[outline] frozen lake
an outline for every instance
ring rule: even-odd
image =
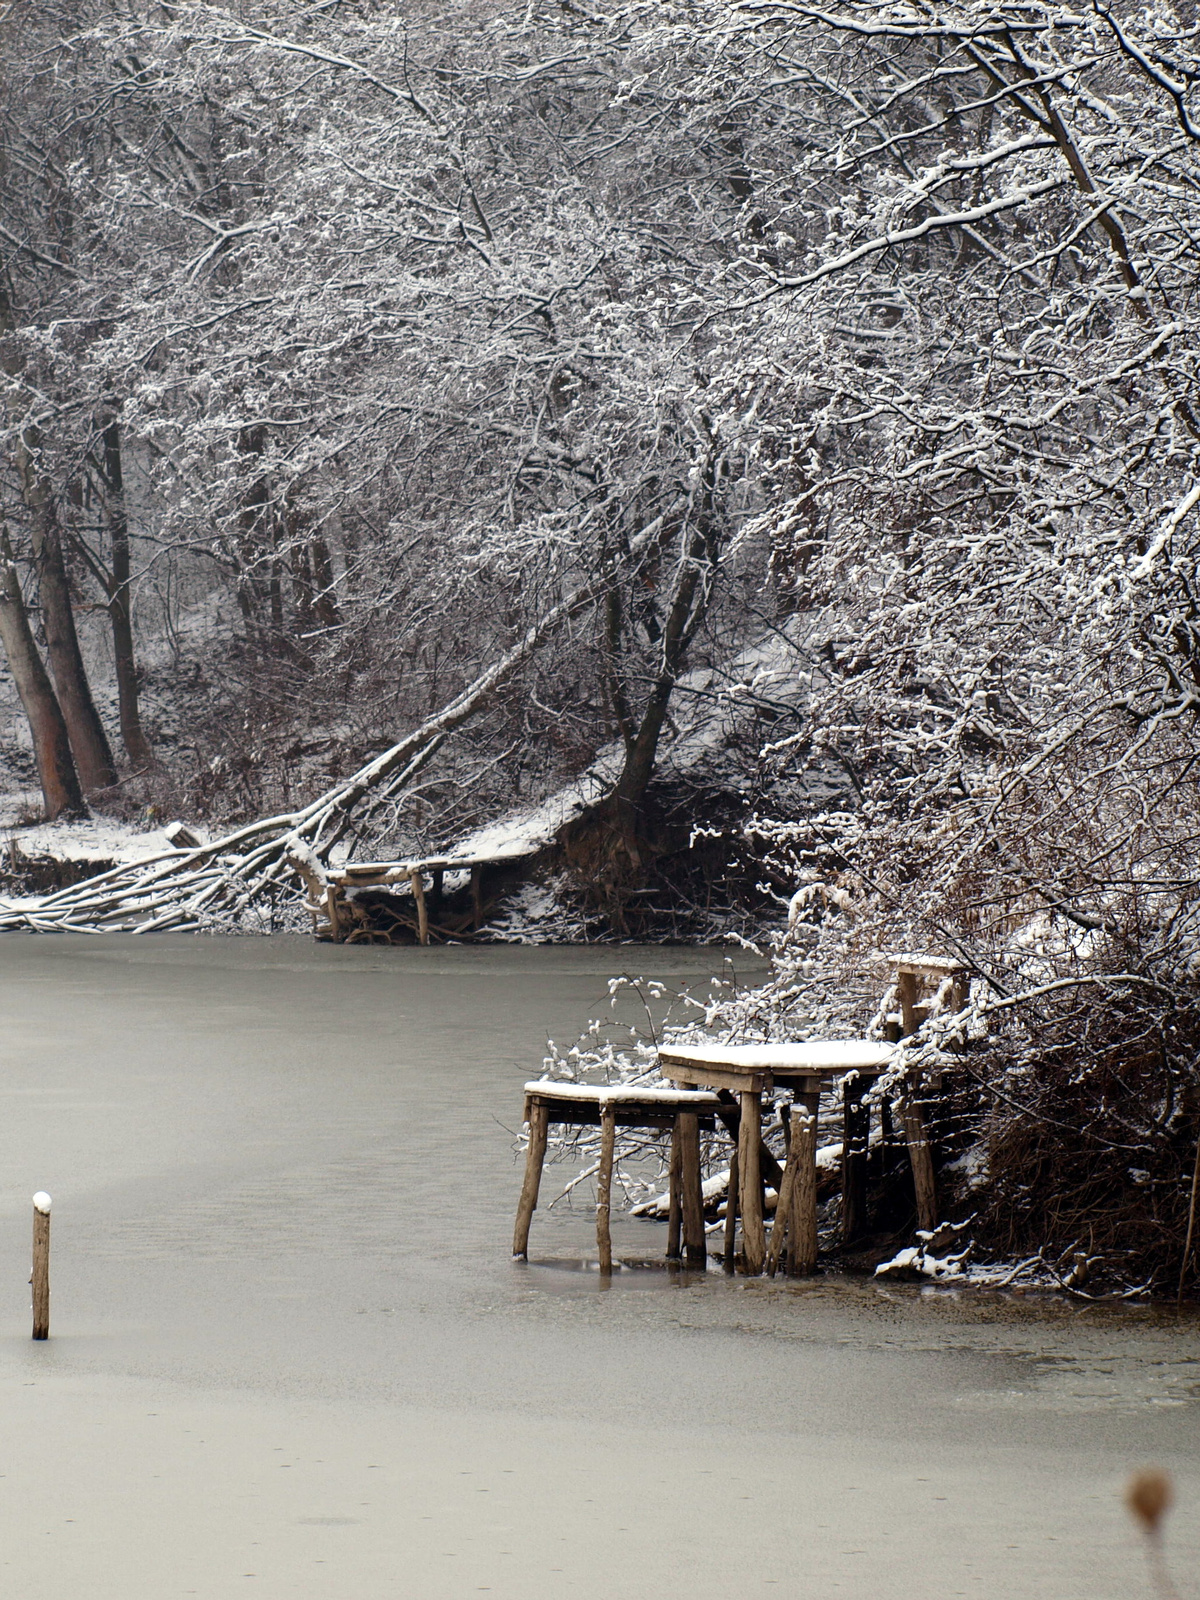
[[[521,1167],[512,1150],[524,1079],[538,1072],[547,1035],[566,1044],[607,1007],[607,978],[624,970],[698,984],[720,967],[721,952],[664,949],[355,949],[288,940],[8,938],[0,946],[0,1382],[0,1563],[6,1593],[47,1600],[160,1600],[179,1595],[450,1600],[485,1591],[505,1600],[743,1600],[759,1593],[911,1600],[960,1595],[1128,1600],[1151,1591],[1118,1494],[1131,1467],[1153,1460],[1175,1473],[1180,1501],[1169,1526],[1174,1569],[1187,1586],[1200,1566],[1200,1348],[1194,1316],[934,1293],[831,1279],[800,1285],[628,1272],[603,1291],[596,1274],[569,1268],[595,1248],[590,1211],[536,1213],[527,1268],[508,1259]],[[40,1187],[54,1195],[52,1339],[28,1340],[30,1195]],[[661,1254],[664,1229],[616,1217],[616,1253]]]

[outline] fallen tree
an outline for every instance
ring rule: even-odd
[[[283,890],[292,893],[297,861],[326,861],[366,801],[376,802],[399,793],[428,762],[451,732],[467,721],[510,676],[564,623],[591,604],[612,580],[607,573],[579,587],[528,628],[517,643],[438,712],[342,782],[301,809],[261,819],[209,843],[123,865],[47,896],[0,902],[0,931],[71,932],[192,930],[221,921],[238,921],[254,906]]]

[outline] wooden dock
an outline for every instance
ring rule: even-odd
[[[357,862],[328,866],[298,853],[289,859],[308,890],[307,906],[316,938],[343,943],[417,943],[426,945],[435,940],[470,940],[484,923],[489,903],[489,883],[502,868],[514,866],[525,857],[510,853],[484,855],[443,855],[405,860]],[[459,875],[460,883],[448,891],[446,879]]]
[[[847,1246],[862,1236],[868,1224],[868,1163],[871,1134],[870,1088],[889,1074],[888,1095],[880,1101],[881,1136],[887,1140],[893,1103],[899,1115],[911,1165],[917,1226],[932,1233],[940,1223],[935,1154],[924,1104],[929,1090],[918,1070],[908,1069],[898,1041],[916,1031],[936,1008],[962,1009],[969,997],[970,971],[961,961],[939,956],[902,954],[889,958],[895,976],[888,996],[899,1005],[883,1039],[825,1039],[744,1044],[669,1043],[658,1047],[658,1069],[664,1084],[599,1086],[544,1080],[526,1083],[525,1120],[530,1130],[527,1164],[514,1237],[514,1255],[525,1258],[551,1124],[602,1127],[597,1196],[597,1236],[601,1272],[613,1270],[609,1220],[615,1134],[618,1126],[671,1132],[668,1259],[679,1256],[681,1216],[688,1263],[702,1268],[707,1260],[699,1131],[722,1127],[731,1138],[723,1258],[728,1270],[737,1264],[745,1274],[807,1276],[818,1269],[818,1124],[822,1094],[837,1089],[843,1116],[841,1236]],[[779,1088],[792,1092],[782,1167],[763,1138],[763,1099]],[[769,1238],[766,1229],[765,1183],[773,1183],[778,1197]],[[743,1248],[735,1250],[739,1221]]]

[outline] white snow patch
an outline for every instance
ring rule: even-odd
[[[49,856],[62,860],[109,862],[124,864],[175,853],[177,848],[167,839],[165,828],[140,829],[135,825],[102,818],[92,818],[86,821],[44,823],[22,828],[10,827],[6,842],[14,843],[24,856]],[[205,843],[211,838],[208,831],[196,824],[188,824],[189,830]]]

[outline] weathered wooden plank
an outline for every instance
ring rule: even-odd
[[[602,1125],[602,1104],[592,1101],[569,1102],[558,1099],[544,1100],[532,1094],[529,1099],[545,1106],[551,1123],[566,1126],[597,1127]],[[641,1107],[618,1101],[609,1103],[619,1127],[643,1127],[650,1131],[667,1131],[674,1127],[675,1113],[668,1107]],[[713,1131],[716,1121],[711,1113],[700,1113],[700,1125],[706,1131]]]
[[[676,1062],[665,1057],[661,1061],[662,1075],[673,1082],[703,1087],[723,1088],[739,1094],[747,1090],[760,1094],[768,1084],[768,1075],[760,1072],[752,1073],[723,1069],[719,1067]]]

